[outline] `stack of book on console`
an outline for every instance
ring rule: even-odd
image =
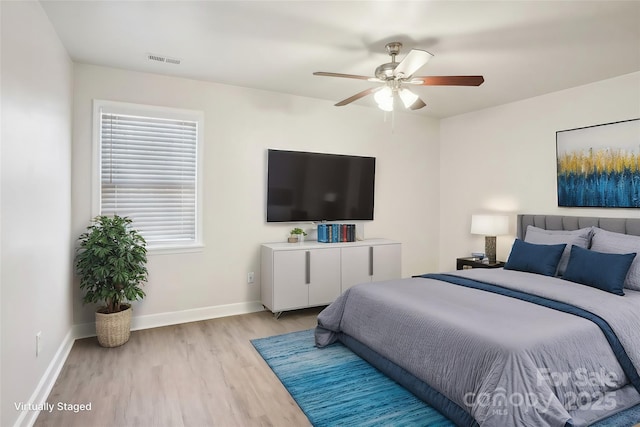
[[[319,224],[317,228],[317,241],[323,243],[355,242],[356,238],[356,229],[355,224]]]

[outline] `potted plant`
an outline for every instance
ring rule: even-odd
[[[115,347],[125,343],[129,340],[132,308],[128,302],[141,299],[146,295],[140,286],[147,281],[146,254],[146,242],[139,232],[130,227],[132,221],[129,217],[112,216],[104,216],[95,217],[86,232],[80,235],[76,258],[76,271],[80,278],[80,288],[85,291],[83,302],[101,304],[96,313],[96,332],[99,343],[105,347]]]
[[[302,243],[304,239],[304,237],[308,234],[305,232],[300,228],[295,228],[290,231],[290,236],[288,240],[289,243],[297,243],[295,242]]]

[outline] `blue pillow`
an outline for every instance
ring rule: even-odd
[[[563,277],[564,279],[600,289],[620,296],[624,295],[623,289],[626,276],[631,265],[637,253],[621,254],[604,253],[585,249],[574,245],[571,249],[571,252],[567,268]]]
[[[560,259],[567,244],[557,244],[553,245],[539,244],[533,244],[516,239],[504,268],[508,270],[515,270],[540,274],[548,276],[554,276],[556,272]]]

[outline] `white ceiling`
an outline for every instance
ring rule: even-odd
[[[369,81],[313,76],[312,71],[323,71],[373,76],[375,67],[390,60],[383,46],[390,41],[401,41],[404,45],[399,60],[413,47],[427,50],[436,55],[415,75],[484,75],[485,83],[479,87],[418,87],[414,89],[428,105],[416,114],[445,117],[581,85],[640,70],[640,1],[277,1],[66,1],[42,0],[41,3],[72,58],[78,62],[172,75],[328,100],[326,108],[354,108],[350,106],[332,107],[334,103],[374,85]],[[153,62],[146,59],[149,53],[180,59],[181,65]],[[370,96],[355,104],[375,106]]]

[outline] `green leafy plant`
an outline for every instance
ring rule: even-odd
[[[290,233],[293,237],[293,235],[298,235],[303,234],[301,235],[307,236],[307,233],[305,232],[300,228],[293,228]]]
[[[131,219],[114,215],[113,217],[105,216],[95,217],[85,233],[80,235],[76,258],[76,271],[80,278],[80,288],[86,291],[83,300],[84,304],[91,303],[104,304],[104,308],[99,311],[106,313],[114,313],[127,308],[123,303],[144,298],[145,294],[140,285],[147,281],[147,270],[146,265],[147,259],[146,240],[135,230],[130,228]]]

